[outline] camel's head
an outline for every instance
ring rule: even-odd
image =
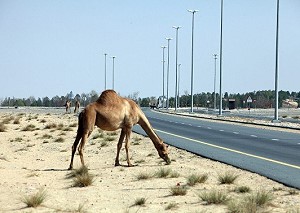
[[[158,149],[159,156],[168,164],[172,163],[171,162],[171,161],[168,155],[168,146],[163,143],[162,143]]]

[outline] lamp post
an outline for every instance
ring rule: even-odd
[[[107,87],[107,80],[106,82],[107,77],[106,66],[106,61],[107,53],[104,54],[105,58],[105,77],[104,75],[105,79],[105,84],[104,88],[106,91]]]
[[[114,91],[114,63],[116,56],[112,56],[113,62],[113,71],[112,75],[113,73],[112,78],[112,88]]]
[[[180,70],[181,64],[178,64],[178,91],[177,95],[178,99],[178,106],[180,109],[180,95],[179,97],[180,93],[179,90],[180,92]]]
[[[178,91],[177,93],[178,87],[178,31],[180,27],[181,29],[181,26],[173,26],[174,29],[176,29],[176,60],[175,65],[176,63],[175,68],[175,111],[177,110],[178,102],[178,97],[177,95]]]
[[[172,38],[166,38],[166,39],[168,42],[168,52],[167,67],[167,103],[166,108],[169,109],[169,68],[170,60],[169,62],[170,57],[169,56],[169,52],[170,40],[172,40]]]
[[[191,61],[191,113],[193,113],[193,79],[194,71],[193,58],[193,54],[194,38],[194,16],[197,11],[198,13],[198,10],[189,10],[187,11],[192,13],[192,34],[191,41],[192,39],[191,44],[192,48]]]
[[[162,50],[163,50],[162,53],[163,51],[162,58],[162,98],[163,96],[162,104],[163,109],[164,107],[165,91],[165,60],[164,55],[165,57],[164,51],[166,47],[167,46],[161,46]]]
[[[213,54],[214,58],[214,110],[216,110],[216,66],[217,54]]]
[[[221,0],[221,10],[220,31],[220,61],[219,59],[220,63],[220,89],[219,87],[220,93],[220,101],[219,112],[219,116],[222,116],[222,42],[223,38],[222,40],[223,34],[223,0]]]
[[[275,111],[274,118],[273,122],[275,123],[277,122],[281,122],[278,119],[278,101],[279,97],[278,90],[278,46],[279,28],[279,0],[277,0],[277,15],[276,32],[276,51],[275,68]]]

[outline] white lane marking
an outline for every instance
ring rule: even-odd
[[[213,129],[211,127],[207,127],[207,129]]]
[[[220,132],[224,132],[224,130],[219,130]]]
[[[279,141],[279,139],[270,139],[273,141]]]
[[[190,126],[192,126],[192,124],[187,124]]]
[[[257,136],[255,135],[251,135],[249,136],[257,138]]]
[[[185,125],[185,123],[180,123],[183,125]]]
[[[286,163],[281,161],[270,159],[272,158],[268,158],[252,154],[236,150],[220,146],[197,140],[182,136],[167,132],[161,130],[155,129],[156,131],[173,136],[179,138],[195,142],[212,147],[228,151],[251,157],[258,159],[263,160],[274,163],[286,166],[300,170],[300,166]],[[299,142],[298,144],[300,144]]]
[[[203,126],[196,126],[200,128]]]
[[[239,134],[239,132],[233,132],[233,134]]]

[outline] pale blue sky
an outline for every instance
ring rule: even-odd
[[[41,97],[59,95],[65,95],[72,90],[74,94],[95,90],[100,93],[104,88],[104,53],[108,53],[107,61],[108,89],[112,86],[112,56],[116,56],[115,63],[115,89],[122,95],[128,95],[138,91],[141,97],[158,96],[162,94],[162,45],[167,45],[166,37],[172,37],[170,44],[170,73],[169,96],[174,96],[175,84],[175,30],[171,26],[178,25],[183,26],[179,31],[179,50],[178,61],[181,65],[180,94],[186,90],[190,93],[191,25],[192,15],[186,9],[196,9],[200,11],[195,14],[194,67],[194,93],[213,91],[214,63],[212,53],[219,53],[220,21],[220,0],[102,0],[94,1],[72,0],[0,0],[0,98],[10,97],[25,98],[30,96]],[[223,90],[232,93],[274,89],[276,9],[276,0],[224,0],[223,69]],[[299,81],[300,77],[300,0],[280,0],[279,85],[280,90],[300,91]]]

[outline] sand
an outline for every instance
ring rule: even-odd
[[[47,109],[29,111],[17,109],[0,110],[0,123],[4,123],[6,130],[0,133],[0,190],[1,194],[0,205],[0,212],[228,212],[228,204],[209,204],[201,199],[198,195],[216,190],[225,194],[232,202],[237,203],[258,192],[269,193],[273,199],[267,204],[257,208],[257,212],[300,212],[300,191],[283,185],[260,175],[239,169],[222,163],[210,160],[170,146],[169,150],[172,161],[171,165],[166,165],[159,157],[150,139],[133,133],[130,149],[131,160],[135,167],[127,167],[125,151],[122,147],[120,159],[121,166],[115,168],[114,163],[119,132],[113,133],[103,132],[96,128],[85,147],[84,156],[90,174],[95,175],[92,185],[85,187],[74,187],[74,180],[66,177],[71,173],[67,169],[70,162],[71,148],[77,131],[77,116],[73,114],[65,114],[63,109],[57,109],[48,114]],[[46,194],[46,199],[41,205],[35,208],[28,208],[21,198],[35,194],[40,190],[44,190]],[[208,179],[203,183],[199,183],[193,186],[187,185],[187,179],[191,174],[202,175],[207,175]],[[233,184],[220,184],[217,178],[227,172],[238,176]],[[186,187],[187,191],[186,195],[178,196],[171,195],[171,187]],[[168,170],[176,177],[159,178],[153,174]],[[248,193],[238,193],[234,190],[240,186],[247,186],[252,190]],[[79,155],[75,154],[74,168],[78,169],[81,165]],[[153,175],[150,179],[139,180],[138,176],[142,174]],[[136,200],[145,198],[144,205],[135,205]],[[102,134],[102,138],[97,136]]]

